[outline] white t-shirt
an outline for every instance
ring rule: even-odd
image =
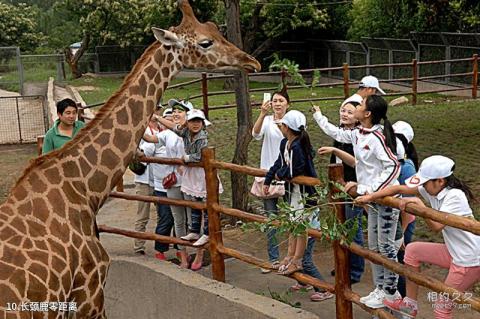
[[[155,144],[157,148],[165,147],[165,152],[164,157],[169,158],[182,158],[185,154],[184,144],[183,139],[171,130],[164,130],[157,133],[156,136],[158,139],[158,143]],[[161,165],[158,169],[157,173],[156,188],[160,187],[158,183],[162,184],[163,178],[172,172],[175,172],[177,178],[177,182],[173,187],[177,187],[181,186],[182,178],[183,173],[179,173],[184,171],[186,169],[184,167],[175,165]],[[161,177],[161,180],[157,180]],[[160,176],[164,175],[163,177]]]
[[[154,190],[157,191],[162,192],[166,192],[162,185],[163,179],[166,176],[171,172],[166,170],[168,166],[163,164],[152,163],[149,165],[151,165],[153,172]],[[154,152],[153,157],[166,157],[166,147],[162,146],[155,142],[154,147]]]
[[[342,102],[341,107],[351,102],[361,103],[363,101],[363,97],[356,93],[348,98]]]
[[[442,231],[445,243],[455,265],[463,267],[473,267],[480,266],[480,236],[474,234],[460,229],[449,226],[445,226]],[[465,193],[459,189],[445,187],[437,196],[431,196],[422,185],[418,189],[419,193],[428,201],[433,209],[463,217],[469,217],[473,216],[472,211],[469,205]]]
[[[273,166],[278,157],[280,150],[280,143],[284,137],[279,128],[277,124],[274,123],[273,118],[273,114],[265,117],[259,134],[255,134],[252,129],[252,135],[254,139],[259,140],[263,139],[261,154],[260,168],[268,170],[272,166]]]

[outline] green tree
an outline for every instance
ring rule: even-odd
[[[27,5],[26,4],[12,5],[0,2],[0,46],[19,46],[24,51],[33,51],[41,42],[44,38],[42,33],[38,31],[36,20],[38,12],[35,8]]]
[[[325,29],[329,21],[329,17],[326,8],[322,3],[329,2],[316,0],[312,1],[296,0],[272,0],[268,1],[240,0],[242,29],[244,33],[244,37],[243,42],[245,51],[257,56],[268,49],[285,34],[295,30],[308,29],[312,31]]]

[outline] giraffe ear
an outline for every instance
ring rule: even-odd
[[[179,37],[174,33],[170,31],[158,28],[152,27],[152,30],[156,39],[160,42],[164,44],[169,46],[173,46],[178,48],[182,48],[183,44]]]

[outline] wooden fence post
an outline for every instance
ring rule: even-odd
[[[345,99],[349,97],[350,96],[349,89],[349,68],[348,63],[344,63],[343,66],[343,83],[344,95]]]
[[[208,86],[207,73],[203,72],[202,75],[202,82],[201,80],[202,86],[203,106],[203,111],[207,119],[209,118],[209,114],[208,95]]]
[[[39,156],[42,155],[42,150],[43,146],[44,138],[45,135],[40,135],[42,136],[37,136],[37,152]]]
[[[215,150],[211,147],[202,149],[202,160],[204,165],[206,182],[207,196],[206,202],[208,217],[208,226],[210,242],[210,250],[212,269],[212,276],[214,280],[225,282],[225,265],[223,256],[217,247],[223,247],[223,242],[219,212],[214,208],[214,204],[219,204],[219,182],[217,173],[217,169],[212,166],[212,163],[215,159]]]
[[[352,302],[345,298],[345,289],[351,289],[349,265],[349,251],[339,243],[341,242],[337,240],[332,243],[333,246],[335,263],[335,282],[336,304],[336,319],[352,319],[353,315]],[[330,181],[338,182],[343,180],[343,164],[332,164],[328,166],[328,177]],[[345,205],[335,205],[336,216],[339,221],[343,223],[345,222]],[[332,202],[336,200],[332,197],[340,191],[330,184],[330,201]]]
[[[412,104],[415,105],[417,104],[417,91],[418,73],[418,68],[417,61],[416,59],[412,59]]]
[[[472,60],[473,65],[472,84],[472,98],[475,99],[477,98],[478,82],[478,54],[474,54],[473,57],[473,62]]]

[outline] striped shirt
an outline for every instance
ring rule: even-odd
[[[328,122],[328,118],[322,115],[321,112],[316,112],[313,117],[322,130],[328,135],[339,142],[346,143],[350,143],[353,145],[356,162],[357,188],[357,193],[362,195],[366,193],[371,193],[379,190],[391,185],[397,185],[400,171],[400,166],[396,156],[386,144],[385,138],[383,134],[383,127],[380,125],[375,125],[370,129],[358,127],[351,130],[340,128]]]

